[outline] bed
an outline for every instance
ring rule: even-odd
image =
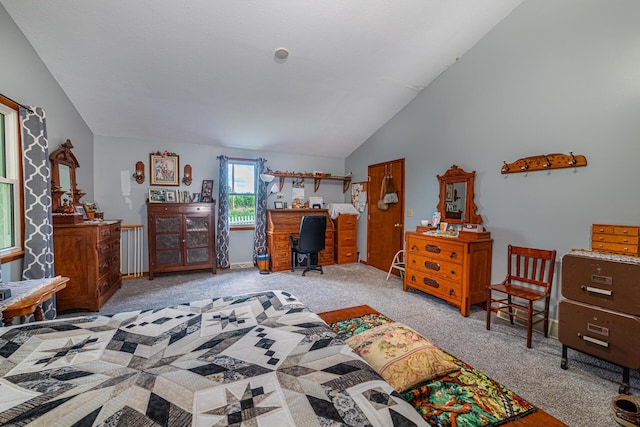
[[[339,426],[411,426],[446,425],[419,411],[420,396],[398,392],[345,343],[344,322],[377,312],[367,306],[317,314],[312,312],[297,298],[285,291],[267,291],[253,294],[216,298],[158,309],[120,313],[109,316],[95,315],[18,325],[0,330],[0,425],[87,426]],[[521,411],[497,422],[490,420],[485,425],[540,425],[559,426],[564,425],[520,398]],[[489,387],[503,387],[492,383]]]
[[[120,426],[326,426],[335,425],[410,426],[427,424],[401,396],[332,332],[317,314],[310,312],[295,296],[283,291],[271,291],[248,295],[212,299],[159,309],[121,313],[110,316],[96,315],[26,324],[2,329],[0,337],[0,425],[88,426],[97,425]]]

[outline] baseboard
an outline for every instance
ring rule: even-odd
[[[549,330],[548,335],[557,339],[558,335],[558,319],[549,319]],[[534,324],[533,329],[538,331],[544,333],[543,329],[544,325],[543,321],[538,323]],[[500,318],[509,321],[509,317],[506,313],[500,312],[496,315]],[[514,318],[514,323],[524,327],[526,327],[526,323],[517,318]],[[522,315],[526,315],[526,312],[521,310],[513,310],[518,314]]]
[[[231,269],[238,269],[253,268],[254,266],[252,262],[241,262],[237,263],[231,263],[230,266]]]

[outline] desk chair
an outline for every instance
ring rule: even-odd
[[[531,348],[533,324],[544,321],[544,336],[548,337],[550,293],[552,286],[556,255],[556,251],[513,246],[508,245],[508,272],[506,277],[501,283],[487,286],[487,306],[486,329],[490,331],[491,312],[504,313],[508,315],[512,325],[514,317],[524,321],[527,327],[527,348]],[[536,301],[544,301],[544,307],[533,306]],[[519,314],[518,310],[527,314]],[[534,322],[534,316],[538,317]],[[495,292],[499,296],[494,296]]]
[[[290,234],[290,243],[292,258],[292,272],[296,269],[303,269],[302,277],[308,271],[315,270],[319,271],[323,274],[322,266],[318,264],[318,253],[325,248],[325,239],[327,216],[302,216],[299,234]],[[302,254],[306,256],[306,265],[301,265],[297,262],[298,254]]]

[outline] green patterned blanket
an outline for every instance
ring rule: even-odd
[[[435,378],[403,393],[402,397],[414,406],[426,421],[433,426],[472,426],[476,427],[497,426],[535,412],[535,407],[508,389],[466,363],[447,353],[448,357],[462,369]],[[345,339],[371,328],[394,321],[382,314],[369,314],[362,316],[329,324],[331,328],[340,338]]]

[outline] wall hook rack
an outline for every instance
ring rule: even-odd
[[[504,161],[501,170],[502,174],[525,172],[563,168],[587,166],[587,158],[583,155],[574,155],[572,151],[568,155],[559,153],[548,154],[533,156],[522,158],[510,163]]]

